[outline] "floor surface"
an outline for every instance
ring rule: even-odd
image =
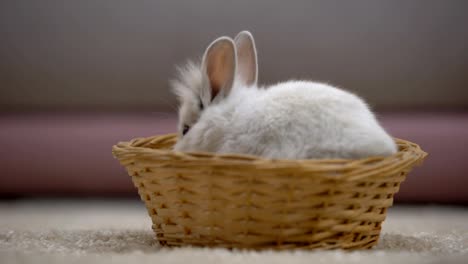
[[[151,227],[151,222],[142,203],[136,200],[19,200],[0,203],[0,263],[160,263],[289,263],[398,263],[468,263],[468,208],[440,206],[395,206],[390,209],[384,225],[381,238],[377,246],[371,250],[347,252],[339,251],[288,251],[284,252],[264,251],[233,251],[221,249],[184,248],[174,249],[161,248],[155,242]]]

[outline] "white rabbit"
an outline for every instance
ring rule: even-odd
[[[392,138],[386,133],[362,99],[350,93],[326,84],[307,81],[289,81],[263,88],[257,87],[257,53],[252,35],[246,30],[237,35],[234,41],[228,37],[218,38],[208,46],[200,64],[190,62],[184,67],[179,69],[179,79],[172,82],[173,89],[181,104],[179,111],[179,138],[173,150],[187,152],[196,151],[222,153],[236,153],[256,155],[268,158],[297,159],[339,158],[356,159],[371,156],[387,156],[395,153],[398,149]]]

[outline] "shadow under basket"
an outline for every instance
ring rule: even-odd
[[[319,248],[326,249],[359,249],[370,248],[377,243],[383,222],[401,183],[412,168],[424,160],[427,154],[416,144],[400,139],[395,139],[400,152],[388,157],[373,157],[357,160],[274,160],[245,155],[222,155],[207,153],[183,153],[170,150],[178,138],[173,134],[160,136],[133,139],[129,142],[121,142],[113,147],[113,154],[127,170],[133,180],[153,222],[153,229],[160,244],[170,246],[188,245],[232,248],[269,249]]]

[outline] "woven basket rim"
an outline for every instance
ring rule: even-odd
[[[224,166],[228,165],[237,166],[247,166],[262,170],[294,169],[302,171],[307,171],[311,172],[316,171],[327,171],[339,173],[344,171],[347,172],[346,179],[351,180],[361,179],[374,174],[373,171],[376,167],[380,170],[386,167],[391,168],[408,166],[421,163],[426,157],[427,153],[422,150],[419,145],[403,139],[394,138],[400,150],[396,154],[385,157],[378,156],[359,159],[302,159],[298,160],[278,159],[270,159],[252,155],[236,154],[221,154],[202,152],[178,152],[168,148],[159,148],[154,146],[168,144],[177,139],[177,134],[171,133],[172,134],[159,135],[148,137],[141,137],[126,141],[120,142],[113,146],[112,151],[113,155],[122,162],[129,163],[135,162],[138,158],[145,157],[151,159],[157,158],[172,163],[184,162],[184,166],[198,166],[201,162],[206,166],[207,164],[215,167],[220,164]],[[329,179],[341,179],[340,175],[331,175]],[[351,171],[356,173],[349,173]]]

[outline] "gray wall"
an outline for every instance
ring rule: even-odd
[[[267,0],[205,1],[126,1],[96,0],[58,1],[0,1],[0,110],[57,108],[100,109],[135,109],[146,108],[167,110],[176,104],[168,89],[167,80],[172,77],[174,64],[181,63],[187,58],[201,55],[206,45],[219,35],[227,34],[232,36],[242,29],[249,29],[255,35],[259,52],[261,83],[271,83],[290,78],[308,78],[332,83],[356,92],[378,107],[463,107],[468,105],[468,1],[437,0],[399,1],[307,1],[273,1]]]

